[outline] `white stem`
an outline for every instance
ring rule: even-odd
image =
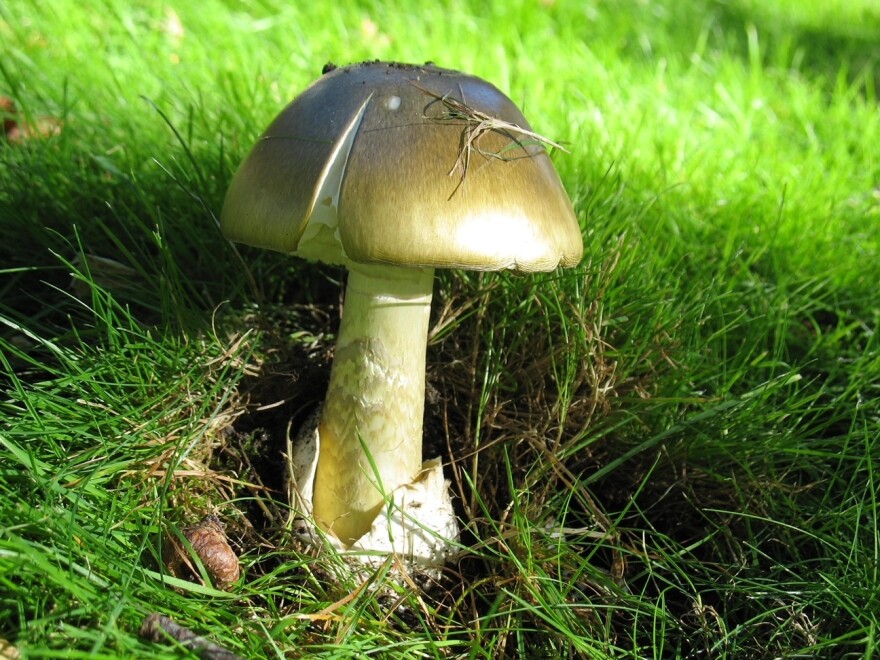
[[[433,269],[354,265],[350,269],[341,323],[329,385],[319,424],[320,447],[313,500],[313,514],[319,525],[349,545],[368,532],[384,501],[383,495],[414,479],[422,468],[422,433],[425,379],[425,357],[432,291]]]

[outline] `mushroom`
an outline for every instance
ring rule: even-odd
[[[232,178],[221,214],[221,230],[227,239],[344,267],[349,271],[343,309],[328,390],[313,434],[316,465],[301,467],[299,492],[318,526],[344,548],[369,546],[388,533],[375,530],[398,507],[408,522],[398,521],[397,533],[431,538],[428,563],[442,562],[445,555],[435,542],[448,549],[458,530],[439,460],[422,463],[425,361],[434,269],[545,271],[577,265],[582,255],[582,237],[571,203],[545,149],[546,140],[535,134],[513,102],[489,82],[460,72],[424,65],[372,62],[331,69],[290,103],[265,131]],[[412,538],[396,539],[393,547],[418,556]]]

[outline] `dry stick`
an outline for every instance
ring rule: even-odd
[[[205,660],[245,660],[242,657],[223,647],[218,645],[180,625],[170,618],[156,613],[151,613],[145,619],[139,632],[142,638],[155,642],[164,642],[170,639],[176,641],[188,649],[197,653]]]

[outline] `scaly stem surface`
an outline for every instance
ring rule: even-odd
[[[317,523],[349,546],[369,530],[384,501],[384,495],[413,480],[422,467],[422,436],[425,378],[425,357],[432,291],[433,269],[354,265],[350,267],[343,312],[329,386],[319,425],[320,447],[313,500],[313,512]]]

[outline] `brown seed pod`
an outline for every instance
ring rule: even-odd
[[[217,588],[224,589],[240,578],[240,566],[237,556],[228,543],[222,526],[216,515],[209,515],[197,524],[184,528],[182,533],[205,568],[212,582]],[[200,574],[193,564],[191,556],[184,544],[174,534],[167,534],[164,551],[166,569],[172,575],[189,579]],[[183,571],[184,565],[189,570]]]
[[[60,119],[43,116],[39,117],[31,124],[20,121],[20,116],[12,99],[5,96],[0,96],[0,123],[2,123],[2,133],[0,137],[5,137],[11,143],[20,143],[27,139],[53,136],[59,134],[62,128],[62,123]]]
[[[13,644],[2,638],[0,638],[0,659],[7,660],[18,660],[21,656],[20,651]]]

